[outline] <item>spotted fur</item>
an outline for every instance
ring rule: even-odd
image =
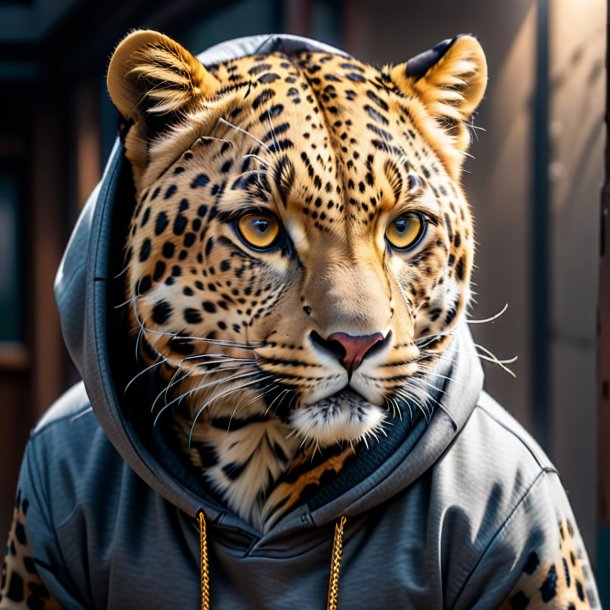
[[[29,502],[18,493],[1,572],[0,591],[0,608],[20,608],[34,610],[60,610],[60,605],[52,599],[46,587],[38,575],[36,564],[28,545],[25,525]]]
[[[391,418],[418,408],[428,412],[439,359],[468,303],[474,241],[471,214],[458,177],[468,141],[467,124],[483,94],[486,80],[485,58],[477,41],[468,35],[449,41],[442,56],[426,71],[413,75],[406,63],[378,68],[347,56],[316,52],[258,54],[204,67],[175,42],[155,32],[134,32],[117,48],[108,72],[109,92],[125,120],[124,141],[136,188],[136,204],[126,243],[126,291],[134,329],[154,369],[167,379],[167,388],[153,405],[156,414],[173,412],[174,426],[190,459],[233,510],[264,531],[299,500],[303,491],[327,472],[337,472],[336,444],[346,447],[346,458],[363,442],[378,436]],[[280,224],[280,237],[271,249],[251,248],[235,225],[245,211],[272,215]],[[386,229],[399,215],[414,212],[425,227],[422,238],[408,252],[393,248],[386,239]],[[353,370],[342,364],[341,346],[330,336],[381,337]],[[303,454],[320,453],[322,459],[296,479],[286,476]]]
[[[591,575],[584,572],[589,570],[582,563],[584,551],[580,542],[576,540],[574,528],[569,520],[564,520],[558,523],[560,542],[556,558],[541,558],[536,550],[532,550],[527,556],[522,569],[522,574],[508,598],[501,606],[499,610],[536,610],[552,608],[559,608],[567,610],[583,610],[591,608],[589,601],[590,596],[587,590],[587,583],[591,582]]]

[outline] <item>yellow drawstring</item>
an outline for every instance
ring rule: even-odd
[[[209,568],[208,558],[207,537],[207,533],[205,517],[203,511],[199,511],[199,518],[200,540],[200,574],[201,610],[210,610],[210,591]]]
[[[338,523],[335,524],[335,528],[330,567],[330,573],[327,603],[327,610],[337,610],[338,606],[340,567],[343,549],[343,531],[347,520],[345,516],[342,516]],[[210,610],[210,588],[206,522],[203,510],[198,513],[199,520],[200,538],[200,572],[201,610]]]
[[[340,566],[343,549],[343,532],[345,524],[347,520],[345,516],[342,516],[339,523],[335,524],[335,530],[332,550],[327,603],[327,610],[337,610],[338,605]]]

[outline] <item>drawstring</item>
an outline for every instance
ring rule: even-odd
[[[207,537],[207,533],[205,517],[203,511],[199,511],[199,518],[200,542],[200,582],[201,604],[201,610],[210,610],[210,591],[209,568],[208,558]]]
[[[327,610],[337,610],[338,605],[340,566],[343,549],[343,532],[345,524],[347,520],[345,516],[342,516],[339,523],[335,524],[335,530],[331,558],[327,605]]]
[[[338,606],[340,567],[343,549],[343,532],[347,519],[343,515],[335,525],[335,529],[332,549],[327,604],[327,610],[337,610]],[[201,610],[210,610],[210,588],[206,522],[203,510],[198,513],[199,520],[200,540],[200,570]]]

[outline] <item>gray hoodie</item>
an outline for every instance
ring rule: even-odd
[[[115,145],[102,180],[89,199],[68,246],[57,277],[56,294],[66,344],[83,380],[58,400],[36,426],[26,450],[19,483],[18,507],[25,513],[23,533],[37,572],[49,593],[64,608],[199,608],[201,582],[199,512],[206,514],[212,609],[323,609],[326,605],[333,534],[338,520],[345,516],[339,608],[497,608],[507,599],[507,608],[523,608],[537,596],[550,607],[567,608],[572,596],[596,608],[595,584],[566,495],[554,466],[520,425],[482,390],[483,373],[466,323],[461,324],[447,355],[452,364],[430,420],[397,421],[380,443],[367,449],[329,485],[322,488],[307,504],[293,510],[263,535],[208,496],[184,466],[166,438],[140,414],[151,390],[145,379],[124,392],[124,328],[114,307],[115,273],[129,205],[128,167],[120,144]],[[242,38],[213,48],[199,57],[205,64],[262,51],[299,47],[328,48],[319,43],[290,36]],[[567,536],[576,555],[574,564],[565,548]],[[14,607],[5,592],[0,607]]]

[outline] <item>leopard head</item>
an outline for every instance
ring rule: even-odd
[[[153,31],[136,31],[117,47],[107,74],[110,94],[123,119],[124,150],[132,169],[137,198],[126,243],[126,297],[132,305],[132,326],[149,350],[171,375],[179,396],[185,398],[193,418],[203,423],[210,417],[279,418],[299,436],[324,446],[339,441],[354,442],[378,431],[392,412],[424,405],[434,369],[468,303],[474,243],[471,213],[460,183],[461,166],[469,143],[468,124],[485,91],[486,61],[477,39],[461,35],[405,63],[377,68],[347,56],[323,52],[257,54],[206,66],[172,39]]]

